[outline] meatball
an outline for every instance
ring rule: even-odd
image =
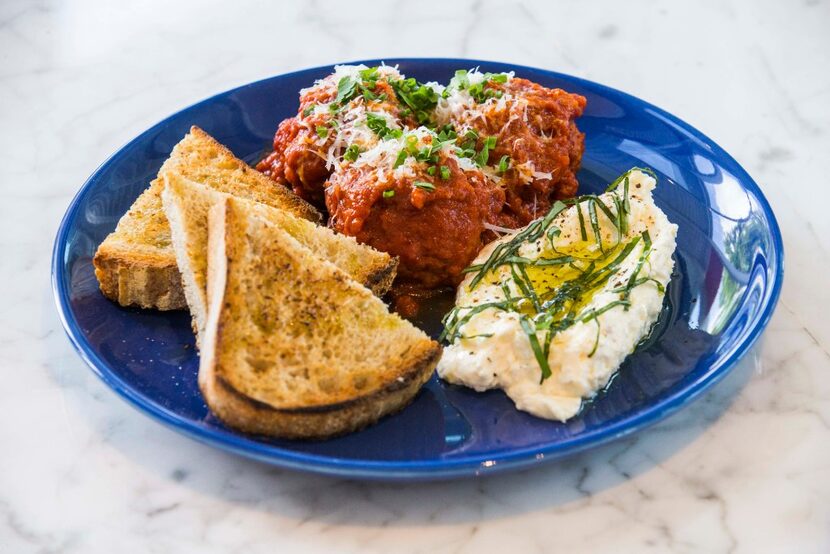
[[[325,143],[319,145],[319,138],[316,132],[316,127],[308,118],[292,117],[281,122],[276,132],[273,143],[274,151],[261,161],[255,168],[278,181],[291,186],[297,195],[319,207],[323,201],[322,188],[330,173],[324,156],[328,148]]]
[[[476,143],[475,148],[480,151],[488,140],[496,145],[486,154],[486,165],[503,167],[494,178],[505,188],[506,204],[494,223],[507,227],[522,226],[547,212],[554,200],[574,197],[577,189],[576,176],[584,149],[584,134],[579,131],[574,122],[583,112],[586,102],[584,97],[557,89],[550,89],[527,80],[504,74],[496,75],[460,72],[445,91],[437,110],[439,122],[453,124],[461,136],[472,136]]]
[[[415,149],[411,141],[386,141],[347,167],[331,176],[326,192],[326,204],[331,217],[328,224],[339,232],[356,237],[358,241],[400,257],[399,276],[401,281],[428,288],[459,284],[463,271],[481,249],[485,222],[504,201],[504,194],[501,188],[493,186],[479,170],[455,155],[452,148],[444,148],[427,156],[432,138],[423,132]],[[401,161],[401,154],[407,147],[418,153]]]
[[[276,180],[288,185],[302,198],[320,207],[324,206],[324,184],[350,147],[356,152],[370,148],[386,133],[401,129],[401,106],[389,81],[403,78],[394,68],[383,66],[372,68],[361,66],[341,66],[330,76],[301,91],[299,114],[280,123],[274,137],[273,151],[257,165],[257,169]]]

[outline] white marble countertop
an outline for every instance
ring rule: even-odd
[[[830,151],[830,1],[662,3],[649,1],[607,2],[306,2],[283,3],[166,1],[125,2],[4,0],[0,5],[0,162],[4,200],[0,207],[0,291],[0,552],[378,552],[544,552],[830,552],[830,322],[829,187],[823,170]],[[687,410],[632,438],[556,463],[520,473],[477,480],[413,485],[356,483],[277,470],[195,443],[140,415],[97,380],[73,351],[58,322],[49,285],[50,250],[58,222],[81,183],[112,151],[162,117],[212,93],[288,70],[343,60],[383,56],[466,56],[540,66],[596,80],[649,100],[698,127],[732,153],[759,182],[778,216],[786,242],[787,274],[782,299],[763,340],[726,380]]]

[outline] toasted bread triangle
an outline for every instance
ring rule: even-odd
[[[280,227],[259,216],[231,197],[213,206],[209,215],[208,288],[208,319],[203,340],[198,384],[211,410],[230,426],[246,432],[289,438],[324,438],[359,429],[405,406],[429,378],[440,355],[441,347],[410,323],[389,312],[383,302],[333,264],[316,256]]]
[[[187,179],[176,173],[171,172],[163,175],[165,186],[162,196],[165,213],[170,224],[173,247],[183,283],[185,296],[192,316],[198,344],[204,331],[207,309],[207,291],[208,214],[211,207],[220,202],[229,195]],[[353,237],[337,234],[331,230],[268,205],[237,197],[239,207],[277,225],[317,255],[332,262],[356,281],[368,287],[376,294],[381,295],[387,291],[394,278],[397,260],[389,255],[358,243]]]
[[[318,222],[322,220],[321,214],[286,188],[253,169],[197,126],[192,126],[190,131],[175,147],[159,172],[158,176],[133,204],[128,212],[120,219],[114,232],[107,236],[98,249],[93,260],[97,279],[104,295],[122,305],[169,310],[186,308],[186,303],[171,241],[171,230],[163,210],[161,196],[164,186],[161,175],[172,172],[197,181],[222,192],[238,195],[289,211],[298,217]]]

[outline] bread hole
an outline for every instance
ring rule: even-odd
[[[261,311],[253,313],[253,320],[256,326],[263,332],[267,334],[273,330],[273,324],[269,320],[267,314]]]
[[[331,377],[323,377],[318,380],[317,384],[319,389],[319,390],[325,393],[332,393],[335,389],[336,384],[335,380]]]
[[[309,377],[309,372],[307,368],[298,368],[290,371],[289,374],[292,380],[301,380],[308,381]]]
[[[262,373],[267,371],[273,367],[272,361],[265,359],[261,358],[257,358],[248,356],[245,360],[255,373]]]
[[[362,373],[357,375],[353,376],[353,387],[357,390],[362,390],[366,388],[368,384],[368,377]]]

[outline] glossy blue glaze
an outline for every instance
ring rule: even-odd
[[[501,392],[478,393],[432,380],[407,409],[362,432],[334,440],[310,443],[261,439],[231,432],[209,414],[196,385],[197,362],[188,314],[122,309],[100,295],[90,261],[95,249],[153,177],[172,148],[195,123],[248,161],[255,161],[267,150],[278,121],[297,112],[297,91],[329,73],[332,67],[314,68],[268,79],[225,92],[178,112],[140,135],[112,156],[85,183],[67,211],[56,238],[53,263],[53,285],[59,312],[69,337],[85,361],[107,385],[146,414],[195,439],[278,466],[343,476],[383,479],[425,479],[489,473],[550,460],[624,436],[668,416],[721,378],[759,336],[774,309],[782,283],[783,255],[780,233],[772,212],[756,184],[732,158],[708,138],[675,117],[627,94],[584,80],[539,69],[473,60],[447,59],[386,60],[420,80],[448,81],[455,69],[477,66],[492,72],[510,71],[550,87],[559,87],[588,97],[587,109],[578,126],[586,133],[586,148],[580,173],[580,193],[601,191],[609,181],[632,166],[649,166],[659,175],[656,201],[679,227],[677,269],[658,328],[642,347],[628,359],[610,386],[568,423],[545,422],[518,411]],[[432,305],[417,323],[436,336],[445,305]]]

